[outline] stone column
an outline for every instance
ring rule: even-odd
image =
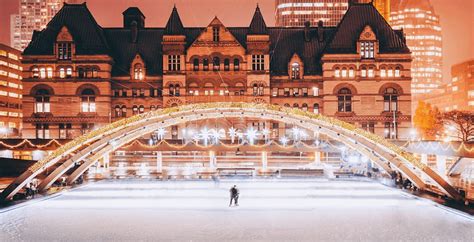
[[[262,169],[265,170],[267,169],[268,159],[268,157],[266,156],[268,156],[266,151],[262,151],[261,158],[262,165]]]
[[[160,173],[162,172],[162,161],[163,163],[162,153],[161,151],[157,151],[156,154],[156,164],[157,172]]]

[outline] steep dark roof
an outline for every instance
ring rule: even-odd
[[[356,53],[356,43],[365,26],[369,25],[375,33],[380,43],[380,53],[410,53],[405,43],[402,31],[393,31],[386,21],[371,4],[352,4],[341,23],[336,27],[309,27],[308,32],[309,40],[305,41],[305,29],[298,27],[291,28],[281,27],[267,27],[258,7],[249,27],[227,27],[229,31],[243,47],[247,48],[246,38],[248,34],[268,34],[270,38],[270,67],[272,75],[288,75],[288,64],[294,54],[298,55],[303,62],[305,75],[322,75],[321,57],[327,53]],[[184,28],[176,8],[174,8],[165,28],[139,28],[136,42],[130,41],[131,34],[131,28],[101,28],[94,19],[85,4],[65,4],[44,30],[35,33],[32,41],[24,51],[24,55],[52,55],[57,34],[63,26],[67,26],[75,41],[77,54],[107,54],[114,59],[112,71],[112,76],[129,76],[131,62],[138,53],[145,62],[147,75],[162,75],[163,56],[161,43],[164,35],[185,35],[187,49],[206,28],[200,27]],[[323,35],[322,39],[318,38],[319,32]]]
[[[249,27],[248,34],[268,34],[268,30],[265,22],[260,10],[259,6],[257,5],[255,12],[252,19]]]
[[[97,23],[85,4],[69,4],[65,3],[59,11],[48,24],[39,34],[35,34],[35,38],[33,40],[24,51],[24,54],[31,55],[52,55],[54,52],[53,48],[58,34],[63,26],[67,27],[73,38],[76,45],[76,53],[85,55],[94,54],[105,54],[109,52],[108,46],[102,28]]]
[[[408,53],[410,52],[405,42],[390,26],[383,17],[372,4],[363,4],[353,3],[350,7],[337,27],[337,30],[334,37],[326,51],[328,53],[356,53],[358,49],[356,45],[361,33],[368,24],[371,27],[379,41],[380,53]]]
[[[125,15],[139,15],[143,17],[145,17],[144,15],[138,7],[129,7],[129,8],[125,10],[122,14]]]
[[[165,35],[185,35],[184,27],[178,13],[176,6],[174,6],[171,14],[165,27],[164,32]]]

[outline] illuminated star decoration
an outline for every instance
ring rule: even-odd
[[[251,127],[249,128],[248,128],[245,134],[245,135],[247,138],[250,144],[253,145],[255,140],[256,139],[258,135],[258,131],[256,130],[252,127]]]
[[[158,140],[159,139],[161,140],[164,139],[165,135],[167,131],[163,128],[159,128],[157,131]]]
[[[287,137],[285,136],[280,137],[280,140],[279,140],[282,145],[285,146],[286,146],[289,141]]]
[[[235,140],[235,138],[237,135],[237,131],[234,127],[230,127],[232,128],[229,128],[228,133],[231,139],[231,143],[233,144]]]
[[[208,127],[204,127],[201,131],[200,135],[201,139],[203,139],[205,147],[206,146],[208,145],[208,141],[211,135],[210,131],[206,128]]]
[[[294,140],[296,141],[300,139],[301,132],[299,128],[295,126],[295,127],[292,128],[292,135]]]
[[[262,130],[262,134],[264,137],[266,141],[268,141],[270,134],[270,130],[266,128]]]

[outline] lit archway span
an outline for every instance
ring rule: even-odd
[[[105,155],[136,139],[161,127],[166,127],[182,123],[212,118],[229,118],[244,117],[267,119],[302,126],[309,130],[322,133],[360,152],[376,163],[384,169],[389,170],[389,166],[397,169],[401,172],[420,188],[424,189],[427,185],[417,172],[429,178],[447,195],[455,199],[461,198],[457,191],[438,174],[410,154],[381,137],[359,129],[352,125],[336,119],[305,111],[266,104],[244,103],[230,103],[207,103],[184,105],[141,114],[115,122],[77,138],[58,149],[36,163],[11,183],[2,193],[2,199],[10,199],[31,180],[41,174],[48,168],[59,164],[41,183],[39,188],[42,190],[46,189],[55,181],[76,164],[81,164],[67,179],[67,183],[71,184],[92,165]]]

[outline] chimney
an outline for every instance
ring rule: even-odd
[[[136,43],[138,38],[138,25],[136,21],[132,21],[130,24],[130,33],[131,41],[132,43]]]
[[[319,20],[318,25],[317,32],[318,30],[317,34],[318,32],[318,38],[319,42],[323,42],[324,40],[324,36],[323,21],[321,20]]]
[[[304,26],[304,38],[306,42],[309,42],[311,40],[310,33],[310,21],[305,21]]]

